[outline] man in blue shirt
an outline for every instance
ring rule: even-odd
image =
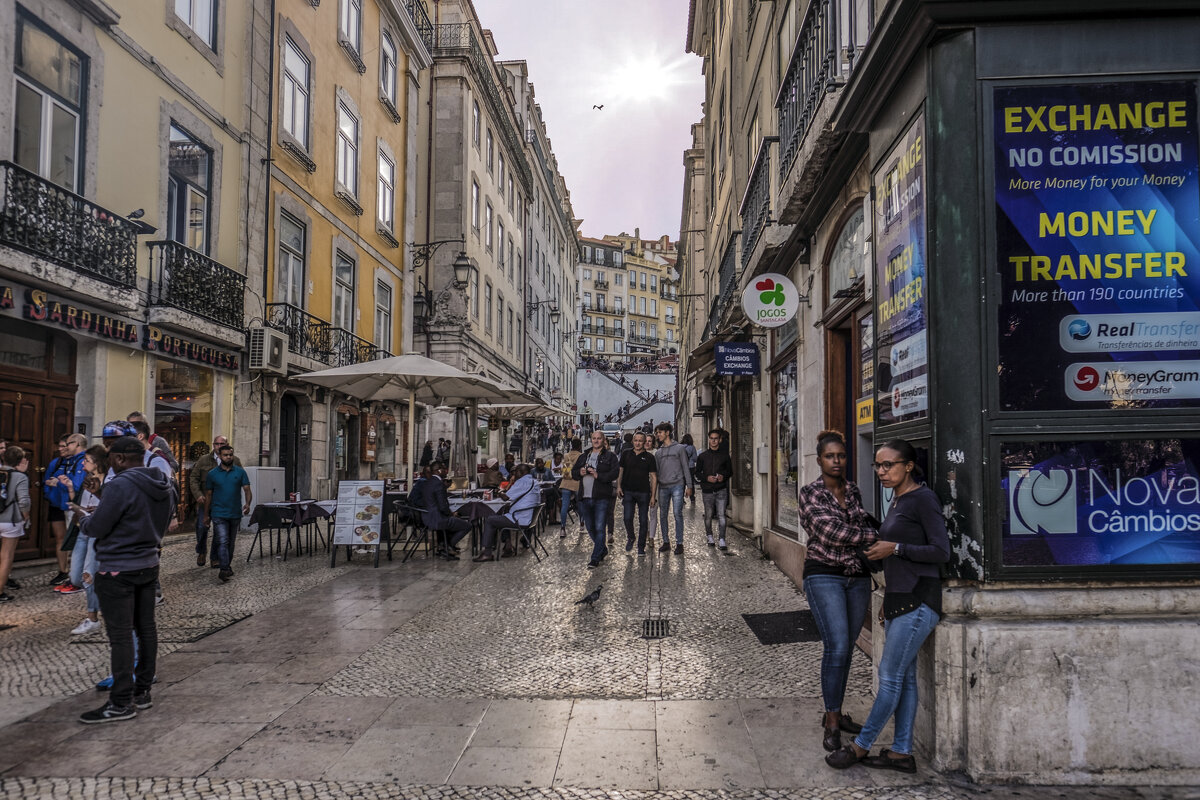
[[[233,575],[230,565],[236,536],[242,516],[250,514],[252,492],[248,476],[244,469],[234,463],[234,452],[232,446],[225,444],[218,449],[219,464],[205,476],[205,496],[214,535],[217,542],[220,569],[217,577],[223,582],[227,582]],[[244,503],[239,504],[239,489],[244,490]]]
[[[494,550],[498,531],[506,528],[525,527],[531,524],[534,511],[541,498],[539,487],[533,478],[530,468],[527,464],[515,464],[511,472],[512,484],[506,493],[501,493],[501,497],[511,502],[507,514],[490,515],[484,519],[480,554],[472,561],[483,562],[495,560]],[[508,543],[506,535],[502,555],[514,555],[516,550]]]

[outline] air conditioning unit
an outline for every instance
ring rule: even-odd
[[[288,340],[285,334],[270,327],[257,326],[249,328],[248,370],[286,376],[287,372]]]

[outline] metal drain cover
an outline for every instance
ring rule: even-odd
[[[643,631],[642,638],[651,639],[655,639],[664,638],[670,635],[670,626],[669,619],[657,618],[659,619],[647,619],[643,620]]]

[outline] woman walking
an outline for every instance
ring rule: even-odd
[[[850,668],[852,652],[865,620],[870,603],[871,578],[860,554],[864,547],[873,543],[876,537],[857,485],[846,479],[847,453],[843,436],[839,431],[826,430],[818,434],[816,453],[821,476],[799,490],[799,519],[808,534],[807,552],[803,570],[803,588],[823,643],[821,683],[825,712],[822,719],[824,749],[831,752],[841,748],[840,732],[857,733],[862,729],[841,711]]]
[[[866,721],[854,741],[826,756],[827,764],[841,770],[860,762],[869,767],[916,772],[916,764],[912,752],[913,727],[918,704],[916,656],[941,617],[941,586],[938,565],[949,561],[950,553],[947,531],[937,495],[922,482],[915,449],[907,440],[893,439],[877,449],[873,466],[882,486],[895,492],[893,502],[879,532],[879,539],[865,553],[872,560],[884,559],[885,591],[882,613],[887,638],[879,665],[879,691]],[[894,714],[895,729],[892,747],[875,756],[868,755],[879,733]]]
[[[581,483],[572,476],[574,464],[582,456],[582,446],[579,439],[571,439],[569,449],[562,461],[562,479],[559,486],[561,497],[561,505],[559,521],[561,525],[560,538],[566,538],[567,532],[568,514],[571,508],[572,499],[579,489]]]

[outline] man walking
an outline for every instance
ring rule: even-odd
[[[606,524],[609,508],[613,500],[613,483],[619,474],[619,464],[616,457],[607,449],[605,436],[601,430],[591,432],[591,449],[576,460],[572,468],[572,477],[581,482],[578,497],[579,509],[587,530],[593,541],[593,549],[588,566],[589,570],[596,568],[609,551],[606,542]]]
[[[657,468],[655,456],[645,450],[645,434],[640,432],[631,435],[631,447],[620,455],[617,493],[623,500],[624,523],[627,536],[625,548],[629,553],[635,541],[633,528],[634,512],[637,511],[639,523],[637,541],[638,555],[645,555],[648,526],[649,507],[656,504],[657,482]]]
[[[208,547],[208,532],[211,515],[207,505],[205,479],[208,473],[218,465],[218,453],[221,447],[228,444],[228,439],[223,435],[214,436],[212,450],[197,460],[193,466],[189,476],[189,488],[196,505],[196,566],[204,566],[206,562],[206,552],[214,567],[218,566],[217,542],[215,536]],[[235,454],[233,462],[238,468],[243,466],[239,459]]]
[[[685,447],[681,444],[672,441],[673,426],[668,422],[661,422],[655,428],[655,434],[659,444],[655,454],[657,464],[659,517],[662,541],[658,551],[664,553],[671,551],[669,531],[669,511],[673,509],[676,528],[676,543],[673,553],[683,555],[683,505],[685,496],[690,497],[693,492],[692,484],[693,480]]]
[[[234,549],[236,536],[243,516],[249,515],[252,501],[252,491],[247,473],[241,466],[236,464],[233,448],[225,443],[218,449],[219,463],[216,468],[209,470],[205,478],[205,502],[209,509],[219,565],[218,579],[226,583],[233,575],[231,560]],[[238,503],[240,492],[244,492],[244,503]]]
[[[158,469],[143,467],[147,448],[136,438],[124,435],[110,444],[109,457],[114,477],[105,483],[99,506],[81,522],[83,533],[94,538],[98,572],[93,580],[110,641],[113,683],[108,703],[98,709],[82,714],[79,721],[89,724],[129,719],[152,705],[150,690],[156,670],[157,636],[155,617],[155,592],[159,571],[159,548],[174,511],[172,493],[166,478]],[[133,633],[137,634],[136,668]]]
[[[708,433],[708,448],[698,456],[696,461],[695,478],[701,489],[703,502],[705,529],[708,546],[714,546],[712,523],[714,516],[717,520],[719,542],[717,545],[721,551],[726,551],[726,512],[729,496],[729,479],[732,472],[732,465],[728,450],[722,447],[723,441],[722,430],[714,429]]]

